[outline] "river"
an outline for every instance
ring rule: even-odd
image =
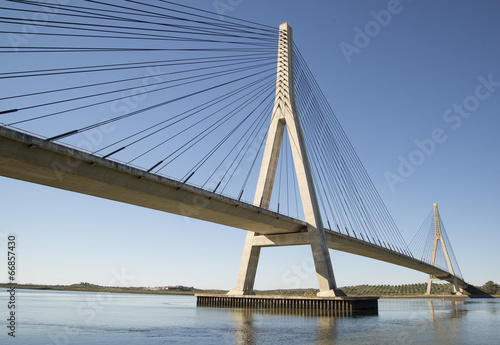
[[[150,295],[82,292],[21,290],[16,290],[15,338],[8,335],[11,331],[6,327],[9,316],[8,301],[9,297],[5,288],[0,293],[0,313],[1,323],[0,344],[24,344],[28,345],[65,344],[198,344],[373,344],[500,344],[500,299],[466,299],[462,300],[422,299],[379,299],[379,315],[345,317],[305,316],[244,309],[224,309],[196,307],[196,298],[192,296]]]

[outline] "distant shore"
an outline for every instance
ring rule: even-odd
[[[57,291],[68,291],[91,292],[127,293],[138,294],[154,294],[177,295],[194,295],[205,291],[209,292],[211,290],[189,290],[185,291],[179,290],[155,290],[138,287],[112,287],[93,285],[84,285],[80,284],[66,285],[49,285],[27,284],[0,284],[0,288],[7,288],[14,285],[17,289],[48,290]],[[223,293],[223,291],[213,290],[213,293]]]
[[[142,294],[169,295],[186,295],[190,296],[207,294],[214,295],[222,295],[227,293],[227,290],[208,290],[192,288],[187,288],[183,290],[178,289],[174,290],[161,290],[142,287],[111,287],[88,284],[58,285],[19,284],[18,284],[0,284],[0,288],[9,288],[14,286],[18,289],[47,290],[54,291],[68,291],[91,292],[121,293]],[[386,293],[372,294],[355,293],[362,288],[366,288],[366,286],[350,287],[341,288],[350,297],[362,297],[397,298],[408,298],[412,299],[419,298],[432,298],[436,299],[449,298],[459,299],[461,298],[484,297],[486,296],[457,295],[440,292],[427,295],[420,293],[409,293],[405,294],[398,293],[384,294]],[[312,297],[316,295],[317,290],[313,289],[296,289],[284,290],[271,290],[255,291],[257,295],[291,296]],[[500,298],[500,295],[489,295],[488,297]],[[377,286],[372,287],[377,289]]]

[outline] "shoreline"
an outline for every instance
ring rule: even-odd
[[[225,295],[227,291],[223,290],[206,290],[196,289],[185,291],[151,290],[136,288],[104,287],[91,285],[83,287],[79,285],[75,286],[68,285],[64,286],[54,285],[38,285],[16,284],[0,284],[0,288],[11,288],[46,291],[66,291],[89,292],[124,293],[134,294],[173,295],[189,296],[202,295]],[[451,299],[496,298],[500,298],[500,295],[483,296],[479,295],[456,295],[440,294],[432,295],[410,294],[384,295],[386,294],[374,295],[370,295],[348,294],[348,297],[365,297],[391,299]],[[280,296],[293,297],[314,297],[314,296],[302,293],[302,294],[283,291]],[[256,291],[256,296],[273,296],[269,291]]]

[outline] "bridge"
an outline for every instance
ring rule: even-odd
[[[445,280],[453,284],[456,294],[468,286],[461,275],[436,204],[427,220],[409,245],[405,243],[293,40],[291,26],[286,22],[276,30],[267,26],[234,18],[222,20],[210,13],[167,1],[160,6],[131,1],[127,6],[97,2],[92,6],[57,5],[61,18],[44,21],[40,34],[49,41],[43,46],[2,47],[1,54],[22,53],[26,56],[45,54],[108,54],[119,62],[87,65],[83,61],[50,63],[29,71],[15,68],[0,74],[0,82],[14,82],[15,86],[0,99],[0,175],[7,177],[230,226],[247,231],[236,287],[228,293],[233,296],[252,295],[261,247],[310,245],[315,265],[321,297],[343,296],[336,283],[328,249],[338,250],[402,266],[429,274],[428,294],[433,280]],[[14,34],[24,12],[35,11],[36,1],[12,3],[12,17],[2,23]],[[102,111],[101,105],[110,105],[115,112],[112,118],[100,118],[90,111]],[[154,54],[175,51],[176,58],[153,60]],[[114,44],[139,40],[141,45],[119,46]],[[117,125],[107,140],[104,134],[110,124]],[[123,61],[123,52],[141,53]],[[150,71],[159,66],[167,66],[169,72]],[[142,80],[142,84],[124,87],[128,82]],[[132,165],[141,159],[149,168]],[[166,167],[175,177],[161,174]],[[120,97],[105,98],[117,92],[123,92]],[[152,104],[141,103],[147,96],[152,99]],[[168,142],[170,149],[155,150]],[[243,200],[253,192],[253,202]],[[136,69],[148,71],[146,75],[136,73]],[[157,39],[166,44],[157,48]],[[158,99],[156,93],[168,89]],[[153,49],[142,41],[156,44]],[[123,71],[131,74],[123,79]],[[67,42],[68,36],[77,42]]]

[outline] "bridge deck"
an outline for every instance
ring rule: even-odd
[[[437,267],[409,256],[381,247],[377,245],[335,232],[329,230],[325,230],[326,239],[329,248],[371,258],[409,268],[435,276],[437,278],[453,283],[455,277],[448,272]],[[294,245],[304,245],[309,244],[307,233],[297,233],[295,234],[261,235],[255,237],[254,244],[263,247]],[[457,277],[458,283],[461,287],[467,287],[468,283]]]
[[[71,148],[0,126],[0,175],[30,182],[144,207],[239,228],[264,234],[289,233],[298,232],[306,226],[304,222],[233,199],[217,194],[171,179]]]
[[[309,244],[305,222],[289,217],[243,202],[198,188],[178,181],[154,174],[97,156],[4,127],[0,127],[0,175],[7,177],[140,206],[247,230],[262,234],[254,239],[259,246],[302,245]],[[329,248],[372,258],[417,270],[444,280],[453,281],[454,277],[445,271],[409,256],[351,237],[331,231],[325,231]],[[466,283],[459,278],[459,285],[466,287]]]

